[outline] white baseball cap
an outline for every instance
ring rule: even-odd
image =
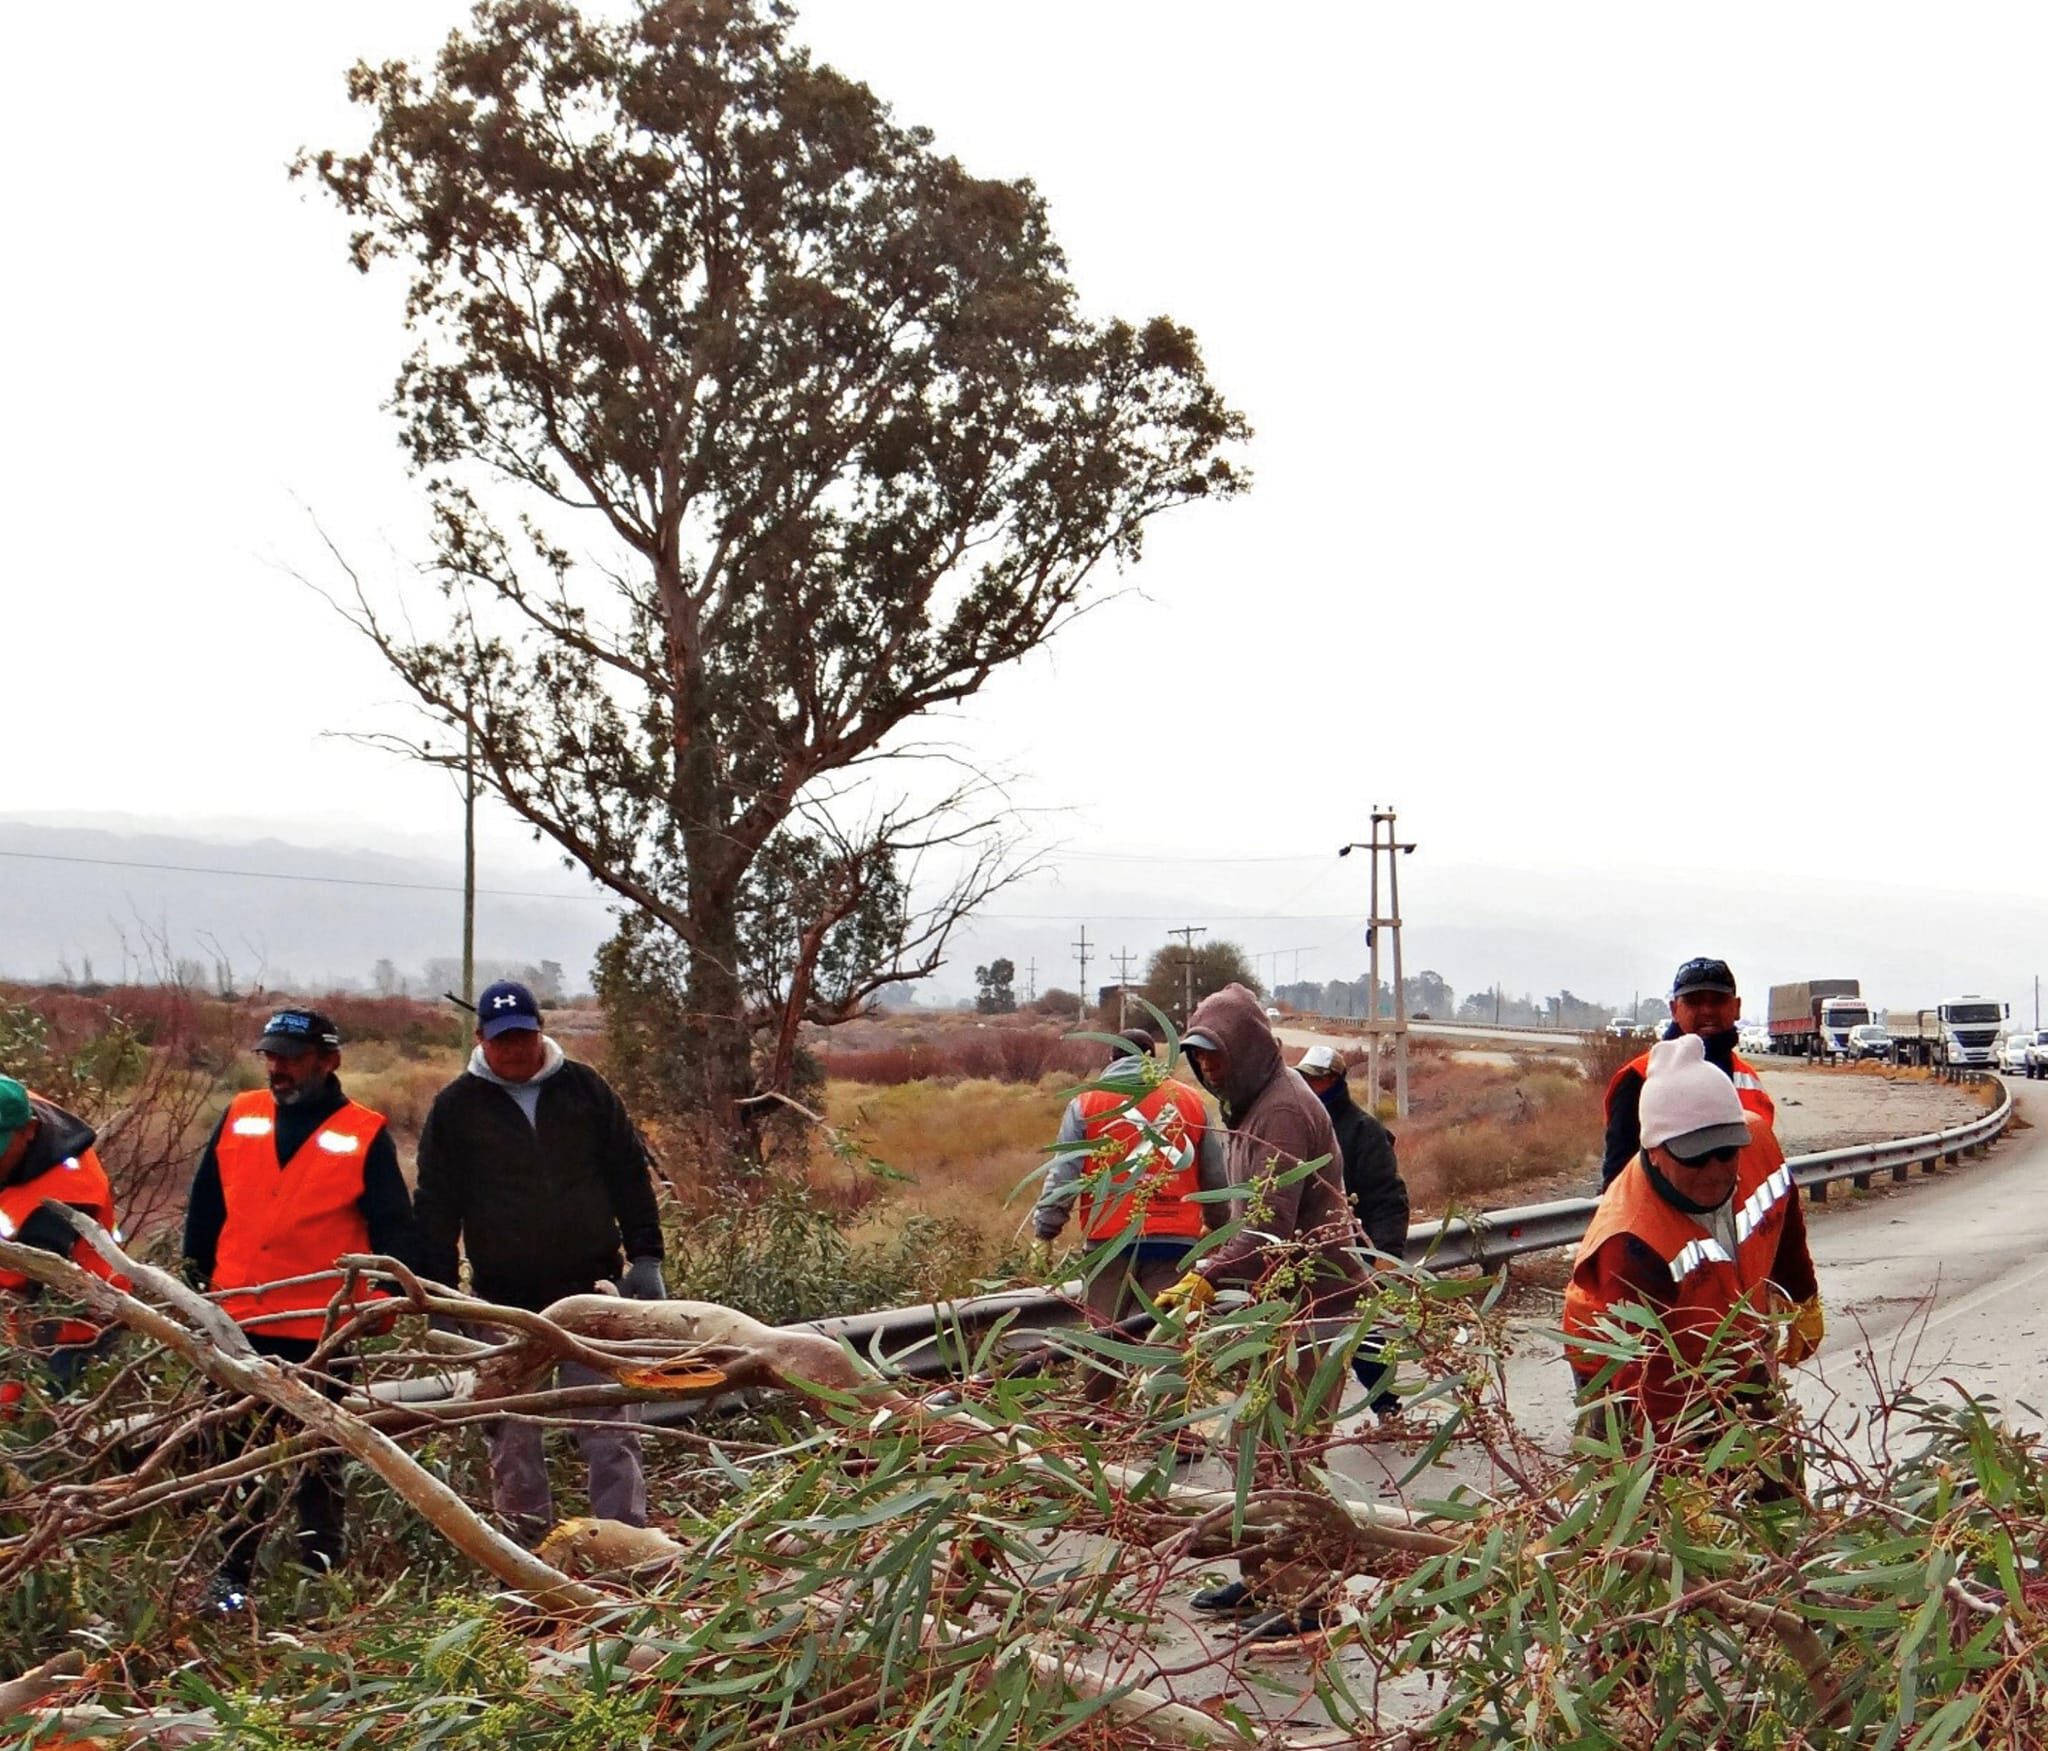
[[[1295,1067],[1301,1075],[1334,1075],[1340,1073],[1338,1050],[1329,1044],[1318,1044],[1310,1047]]]

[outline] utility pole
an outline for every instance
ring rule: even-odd
[[[1347,844],[1339,848],[1340,857],[1363,847],[1371,853],[1370,914],[1367,931],[1369,953],[1369,1011],[1366,1025],[1369,1047],[1369,1083],[1375,1105],[1378,1097],[1382,1037],[1391,1036],[1394,1045],[1396,1117],[1406,1118],[1409,1108],[1406,1004],[1403,971],[1398,875],[1399,857],[1413,853],[1416,845],[1398,841],[1395,811],[1375,804],[1371,816],[1372,837],[1368,842]],[[1391,932],[1392,1018],[1382,1019],[1380,1004],[1380,942],[1382,930]],[[1380,861],[1384,855],[1387,865],[1387,914],[1381,911]]]
[[[1128,1026],[1128,1007],[1131,978],[1130,973],[1130,963],[1134,959],[1127,947],[1120,949],[1114,959],[1118,968],[1119,988],[1119,1030]]]
[[[1036,963],[1035,956],[1029,962],[1027,973],[1027,1003],[1034,1003],[1036,999]]]
[[[1077,1022],[1085,1023],[1088,1014],[1087,971],[1090,956],[1085,923],[1080,927],[1080,939],[1074,946],[1078,953],[1080,973],[1080,987]]]
[[[1184,944],[1182,959],[1184,978],[1184,1005],[1182,1025],[1186,1026],[1191,1016],[1193,1005],[1192,989],[1193,977],[1192,943],[1194,935],[1207,933],[1208,927],[1182,927],[1169,930],[1167,935],[1182,937]]]

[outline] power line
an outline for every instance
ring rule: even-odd
[[[142,860],[114,859],[0,848],[0,857],[67,864],[329,885],[343,885],[391,890],[462,894],[462,884],[441,884],[331,875],[197,866]],[[492,896],[583,901],[612,901],[616,896],[596,893],[580,894],[527,890],[504,890],[480,888],[476,892]]]

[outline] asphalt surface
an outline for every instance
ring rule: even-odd
[[[1900,1183],[1882,1175],[1865,1194],[1838,1182],[1825,1204],[1805,1208],[1829,1328],[1817,1356],[1791,1376],[1801,1402],[1840,1435],[1870,1426],[1871,1412],[1900,1384],[1931,1388],[1939,1382],[2001,1402],[2016,1420],[2039,1429],[2048,1418],[2048,1166],[2048,1093],[2022,1079],[2008,1079],[2022,1123],[1982,1155]],[[1568,1372],[1547,1329],[1556,1326],[1558,1298],[1552,1296],[1523,1319],[1507,1372],[1509,1404],[1518,1427],[1535,1440],[1560,1450],[1567,1443],[1572,1411]],[[1399,1469],[1401,1450],[1365,1447],[1344,1469],[1386,1492]],[[1492,1482],[1470,1455],[1454,1453],[1434,1477],[1409,1485],[1409,1496],[1434,1494],[1456,1478],[1484,1487]]]

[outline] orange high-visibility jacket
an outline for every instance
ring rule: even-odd
[[[369,1250],[368,1225],[360,1207],[368,1147],[386,1123],[382,1116],[351,1100],[328,1118],[286,1164],[278,1162],[275,1140],[276,1104],[268,1089],[239,1094],[229,1106],[215,1150],[226,1214],[216,1248],[212,1288],[220,1293],[331,1269],[340,1255]],[[223,1309],[240,1324],[249,1325],[263,1315],[296,1312],[299,1318],[264,1319],[252,1329],[274,1336],[316,1340],[324,1333],[331,1287],[317,1284],[223,1297]]]
[[[1773,1131],[1758,1125],[1752,1143],[1739,1154],[1734,1192],[1736,1255],[1730,1258],[1719,1240],[1657,1193],[1638,1154],[1609,1187],[1578,1250],[1563,1304],[1564,1333],[1591,1335],[1607,1309],[1593,1264],[1602,1247],[1618,1235],[1631,1235],[1664,1263],[1674,1285],[1671,1304],[1657,1309],[1684,1362],[1697,1364],[1726,1321],[1734,1334],[1760,1335],[1766,1296],[1798,1194]],[[1574,1349],[1567,1343],[1567,1358],[1582,1377],[1598,1372],[1603,1359]],[[1661,1377],[1669,1371],[1655,1360],[1647,1372]],[[1810,1259],[1801,1273],[1811,1279]]]
[[[1133,1228],[1135,1203],[1139,1235],[1146,1238],[1198,1239],[1204,1230],[1202,1206],[1188,1200],[1199,1190],[1198,1155],[1208,1116],[1200,1096],[1185,1084],[1168,1078],[1137,1098],[1109,1088],[1087,1090],[1079,1098],[1084,1134],[1091,1144],[1086,1175],[1092,1187],[1084,1217],[1089,1241],[1098,1242],[1124,1235]]]
[[[28,1181],[0,1189],[0,1239],[11,1239],[45,1201],[79,1208],[118,1240],[117,1218],[110,1183],[95,1150],[88,1148]],[[124,1289],[129,1286],[82,1236],[75,1241],[68,1256],[77,1266]],[[50,1342],[66,1345],[91,1344],[101,1335],[96,1324],[64,1318],[48,1336]],[[0,1269],[0,1290],[24,1290],[32,1280],[18,1272]],[[12,1328],[18,1323],[9,1315],[10,1341],[19,1341]]]
[[[1764,1123],[1775,1127],[1775,1105],[1765,1088],[1755,1067],[1739,1055],[1732,1055],[1732,1078],[1742,1105],[1748,1112],[1760,1116]],[[1647,1079],[1650,1055],[1646,1052],[1638,1055],[1614,1074],[1603,1097],[1605,1112],[1611,1115],[1614,1092],[1622,1079],[1632,1073],[1639,1079]]]

